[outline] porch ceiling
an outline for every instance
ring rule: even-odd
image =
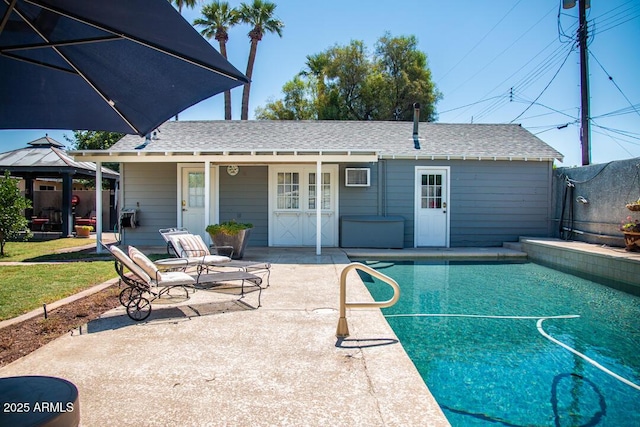
[[[201,162],[208,161],[212,163],[229,164],[261,164],[284,163],[315,163],[319,161],[326,163],[353,162],[377,162],[379,158],[379,152],[368,150],[277,150],[261,149],[246,151],[218,151],[214,150],[200,151],[149,151],[131,150],[114,152],[101,150],[93,150],[73,151],[69,153],[76,159],[84,161],[99,162],[108,162],[135,163],[148,162],[152,163]]]

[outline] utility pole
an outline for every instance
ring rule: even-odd
[[[590,124],[589,120],[590,116],[589,83],[588,64],[588,45],[587,47],[588,32],[586,16],[586,9],[590,7],[590,0],[577,0],[579,12],[579,26],[577,34],[580,51],[580,66],[581,88],[581,129],[580,134],[582,158],[582,165],[589,165],[591,160],[590,149]],[[576,0],[563,0],[563,9],[569,9],[575,7]]]
[[[579,22],[578,35],[580,51],[580,65],[581,87],[581,137],[582,159],[582,165],[588,165],[591,163],[590,142],[590,125],[589,121],[590,117],[589,81],[588,66],[588,50],[587,43],[588,33],[586,15],[586,0],[578,0],[579,4]]]

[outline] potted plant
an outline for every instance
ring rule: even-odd
[[[631,251],[637,250],[640,246],[640,225],[639,221],[631,218],[629,215],[622,223],[619,229],[623,232],[625,240],[626,250]]]
[[[206,231],[210,236],[216,248],[232,248],[233,250],[231,257],[234,259],[242,259],[248,242],[253,225],[250,223],[240,223],[232,220],[230,221],[224,222],[207,226]]]
[[[639,199],[634,202],[633,202],[626,204],[626,206],[629,210],[634,211],[640,211],[640,197]]]
[[[76,237],[83,238],[87,238],[90,236],[90,232],[93,231],[93,226],[76,225],[75,228],[76,233]]]

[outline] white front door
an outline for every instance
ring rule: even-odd
[[[449,247],[449,212],[447,208],[449,196],[449,167],[416,167],[415,198],[415,247]]]
[[[320,181],[316,176],[316,165],[310,166],[295,165],[272,167],[271,172],[270,202],[271,210],[270,237],[270,244],[276,246],[314,246],[316,242],[317,228],[316,192],[317,186],[321,185],[321,222],[322,246],[337,246],[337,213],[338,169],[337,165],[323,165]]]
[[[207,239],[205,219],[205,196],[206,192],[205,179],[205,172],[203,167],[191,166],[186,167],[182,167],[181,178],[181,226],[186,228],[193,234],[198,234]],[[214,186],[213,187],[214,173],[211,174],[210,192],[213,192]],[[209,197],[211,201],[216,200],[212,197]],[[210,211],[215,211],[212,206]]]

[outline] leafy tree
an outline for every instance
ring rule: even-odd
[[[227,55],[226,44],[229,38],[228,33],[229,28],[235,25],[239,22],[239,15],[236,9],[230,7],[228,2],[216,0],[210,4],[206,5],[202,8],[203,18],[199,18],[194,21],[194,25],[203,26],[201,34],[209,39],[213,37],[219,42],[220,52],[223,57],[227,60]],[[231,97],[231,90],[224,91],[225,120],[232,120]]]
[[[81,131],[75,130],[73,133],[73,139],[66,136],[65,134],[65,139],[70,143],[73,149],[80,150],[104,150],[108,149],[112,146],[126,134],[121,133],[104,131]],[[119,171],[119,163],[103,163],[104,166],[115,171]]]
[[[431,78],[431,72],[427,65],[427,55],[417,49],[417,40],[415,36],[401,37],[393,37],[387,33],[379,39],[376,45],[377,66],[384,77],[384,91],[381,97],[382,121],[391,112],[397,120],[409,121],[413,119],[413,103],[417,102],[421,103],[421,116],[424,116],[426,121],[432,121],[436,119],[435,105],[441,96]]]
[[[284,100],[271,101],[264,107],[257,110],[257,118],[301,119],[300,110],[295,108],[286,100],[300,98],[299,91],[302,86],[305,91],[305,96],[311,103],[312,111],[305,111],[305,115],[324,120],[413,120],[413,104],[419,101],[422,110],[420,120],[433,122],[436,118],[435,106],[441,96],[431,79],[431,73],[427,65],[427,58],[425,54],[417,50],[417,41],[414,36],[404,37],[392,37],[387,33],[376,42],[374,55],[370,55],[362,41],[353,41],[345,46],[334,46],[321,53],[307,56],[306,68],[291,81],[283,86]],[[302,83],[290,84],[300,78]]]
[[[13,239],[19,236],[20,232],[24,232],[25,239],[32,235],[28,229],[28,222],[24,215],[25,209],[31,208],[31,201],[21,195],[16,180],[11,177],[9,171],[5,171],[4,177],[0,178],[0,257],[5,255],[4,249],[6,241]]]
[[[251,43],[249,56],[245,75],[251,81],[258,43],[262,40],[265,33],[275,33],[282,38],[282,31],[284,27],[284,23],[273,15],[277,5],[268,1],[254,0],[251,5],[242,2],[238,10],[241,22],[251,25],[252,27],[248,34]],[[244,84],[242,101],[241,120],[248,120],[249,100],[251,82]]]
[[[256,118],[260,120],[306,120],[317,119],[316,108],[313,100],[311,96],[311,88],[308,82],[303,81],[300,77],[296,76],[293,80],[286,83],[283,88],[285,95],[284,100],[280,100],[270,103],[271,107],[268,109],[256,108]]]
[[[65,139],[72,144],[73,148],[77,150],[105,150],[109,148],[122,138],[125,134],[121,133],[104,131],[73,131],[73,139],[69,138],[65,135]]]

